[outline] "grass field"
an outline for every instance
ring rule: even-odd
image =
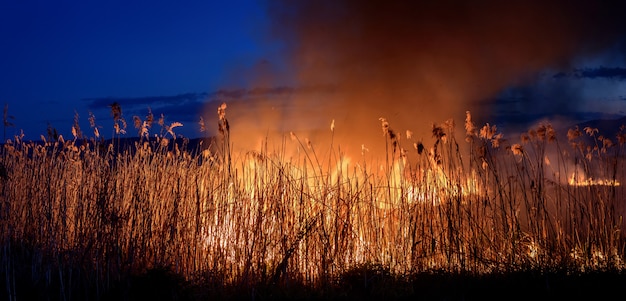
[[[283,297],[408,296],[438,294],[454,299],[479,293],[474,288],[497,282],[524,279],[548,293],[558,292],[565,279],[577,279],[573,283],[593,283],[587,275],[614,275],[623,280],[625,235],[622,231],[625,209],[625,133],[620,129],[606,136],[591,128],[572,128],[562,137],[547,123],[507,140],[492,126],[475,127],[468,112],[463,139],[457,139],[453,120],[432,126],[432,142],[423,142],[392,130],[392,120],[380,119],[386,151],[376,163],[341,153],[339,140],[328,145],[316,145],[294,133],[285,135],[282,149],[233,150],[225,105],[218,108],[219,135],[196,144],[173,133],[180,124],[162,124],[160,134],[151,136],[153,117],[133,119],[140,138],[125,140],[126,122],[114,112],[114,139],[103,141],[92,119],[93,136],[83,135],[76,120],[71,141],[51,132],[38,143],[14,137],[4,145],[0,159],[0,228],[1,292],[4,300],[19,300],[29,297],[54,300],[121,299],[158,292],[166,299],[191,299],[196,296]],[[461,287],[461,296],[440,287]],[[140,290],[153,282],[159,289]],[[334,124],[327,134],[333,136]]]

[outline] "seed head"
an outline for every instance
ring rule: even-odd
[[[567,135],[568,141],[571,142],[575,139],[581,136],[582,134],[577,125],[574,129],[569,129]]]
[[[79,116],[78,112],[75,111],[74,120],[74,124],[72,127],[72,133],[75,139],[79,138],[79,139],[84,137],[80,128],[79,121]]]
[[[174,128],[183,126],[183,124],[179,122],[174,122],[167,126],[166,125],[166,130],[172,137],[176,138],[176,136],[173,130]]]
[[[226,118],[226,113],[225,111],[227,107],[226,103],[222,103],[218,108],[217,111],[219,120],[218,125],[218,129],[219,131],[223,136],[229,133],[229,124],[227,119]]]
[[[511,147],[511,149],[514,155],[518,155],[518,156],[523,154],[523,147],[519,144],[513,144]]]
[[[497,130],[497,128],[495,125],[491,126],[489,125],[491,124],[487,123],[481,128],[480,133],[480,137],[484,139],[493,139],[496,134]]]
[[[204,120],[202,116],[200,116],[200,119],[198,123],[200,128],[200,132],[205,132],[206,130],[205,124]]]
[[[449,119],[445,121],[444,124],[445,129],[449,132],[453,132],[455,128],[455,124],[454,119]]]
[[[592,136],[593,136],[599,132],[599,130],[597,128],[585,127],[584,130],[587,135]]]
[[[227,107],[226,103],[222,103],[218,108],[217,110],[218,116],[220,121],[223,121],[225,118],[226,113],[225,111]]]
[[[386,118],[380,117],[379,120],[381,121],[381,125],[383,133],[383,136],[387,136],[389,131],[389,124]]]
[[[541,124],[537,129],[536,133],[540,141],[544,141],[546,137],[547,130],[545,125],[543,124]]]
[[[492,147],[497,148],[499,147],[501,143],[504,139],[501,138],[503,138],[503,134],[501,133],[497,133],[499,134],[495,134],[491,140],[492,146]]]
[[[122,116],[122,110],[120,105],[116,102],[114,102],[114,103],[110,105],[111,109],[111,114],[113,117],[114,121],[118,121]]]
[[[476,129],[474,123],[472,122],[471,115],[470,111],[466,111],[466,118],[465,122],[466,136],[467,140],[472,139],[470,138],[476,136]]]
[[[148,114],[145,121],[147,127],[150,128],[151,128],[152,124],[154,120],[154,118],[153,114],[151,110],[152,109],[148,107]]]
[[[421,143],[423,142],[417,142],[419,143],[414,143],[414,147],[420,155],[422,154],[425,148],[423,144]]]
[[[89,118],[88,118],[90,125],[90,127],[94,128],[96,127],[95,118],[94,114],[91,112],[89,112]]]
[[[439,140],[445,137],[446,135],[446,134],[443,128],[440,126],[433,124],[432,127],[432,134],[433,138],[435,138]]]
[[[140,129],[142,125],[142,121],[139,117],[135,115],[134,117],[133,115],[133,119],[134,127],[138,130]]]
[[[161,114],[159,119],[158,122],[159,126],[163,127],[164,125],[164,116],[165,115]]]

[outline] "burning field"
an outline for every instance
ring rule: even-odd
[[[134,275],[166,271],[186,282],[200,284],[220,292],[234,287],[252,296],[262,287],[303,287],[319,292],[332,289],[336,292],[369,277],[399,279],[432,273],[461,274],[476,277],[534,271],[563,271],[575,275],[597,272],[621,272],[624,268],[624,193],[626,132],[606,138],[592,128],[571,128],[566,136],[561,136],[547,123],[507,140],[493,125],[475,126],[468,111],[465,122],[465,136],[457,139],[453,120],[431,126],[432,143],[419,142],[408,133],[395,133],[392,122],[383,118],[371,121],[381,126],[375,134],[385,150],[375,161],[343,154],[340,144],[318,145],[294,133],[286,134],[280,147],[237,152],[233,147],[225,103],[218,107],[219,135],[193,147],[188,139],[172,137],[174,127],[161,124],[164,135],[152,139],[142,135],[131,144],[119,139],[100,141],[95,123],[93,137],[83,136],[76,124],[74,140],[55,139],[41,143],[27,142],[17,137],[4,145],[1,158],[2,178],[1,232],[4,293],[11,299],[37,291],[63,299],[97,298],[129,288]],[[153,117],[135,123],[140,134],[151,129]],[[332,138],[336,124],[330,123],[325,134]],[[411,291],[410,286],[402,286],[402,293]]]
[[[311,295],[323,298],[362,296],[395,297],[418,296],[459,299],[482,296],[482,287],[495,294],[503,286],[502,279],[531,285],[542,292],[559,293],[559,288],[574,289],[569,296],[600,283],[611,283],[588,275],[617,275],[623,286],[626,250],[623,217],[626,212],[626,132],[623,126],[604,132],[590,126],[562,129],[547,122],[535,123],[520,133],[501,133],[496,125],[483,122],[498,115],[493,96],[510,86],[532,82],[540,71],[568,69],[573,60],[610,46],[624,30],[624,8],[609,1],[318,1],[270,1],[268,8],[273,26],[269,36],[284,41],[284,64],[262,66],[247,84],[251,87],[289,87],[256,91],[259,99],[224,99],[208,103],[211,116],[199,120],[206,139],[191,140],[175,135],[182,123],[168,123],[151,115],[132,118],[138,136],[132,139],[118,103],[112,105],[113,139],[103,140],[94,116],[90,116],[91,133],[83,134],[76,115],[72,139],[65,139],[52,130],[39,142],[26,141],[18,135],[2,145],[0,160],[0,289],[6,299],[122,299],[157,295],[180,299],[199,297],[297,298]],[[558,98],[518,104],[517,111],[573,113],[577,109],[576,99]],[[269,101],[275,91],[292,96]],[[571,285],[562,284],[569,277],[575,277]]]

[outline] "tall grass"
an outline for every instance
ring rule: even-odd
[[[382,266],[399,275],[437,270],[477,274],[535,269],[565,268],[576,271],[624,269],[624,241],[622,222],[624,211],[624,186],[616,185],[625,179],[624,136],[621,132],[613,141],[592,130],[571,129],[567,138],[559,138],[550,125],[541,125],[522,134],[519,143],[506,142],[494,126],[475,127],[468,112],[465,142],[456,140],[453,120],[433,127],[433,145],[399,137],[386,120],[381,120],[387,149],[382,165],[344,156],[337,145],[316,146],[294,134],[282,141],[283,147],[236,152],[232,150],[224,105],[218,109],[220,133],[209,148],[187,149],[177,136],[142,139],[125,149],[118,138],[109,144],[97,139],[84,139],[26,142],[17,137],[4,145],[0,159],[1,173],[0,241],[4,295],[13,300],[20,296],[20,281],[27,281],[60,299],[95,299],[128,280],[128,276],[164,266],[191,281],[216,283],[248,289],[260,285],[298,283],[318,288],[334,285],[343,274],[366,264]],[[288,143],[299,151],[288,156],[283,150]]]

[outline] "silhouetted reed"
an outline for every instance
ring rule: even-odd
[[[465,143],[456,141],[454,121],[433,125],[432,147],[413,139],[410,132],[401,140],[385,118],[381,118],[387,152],[382,166],[346,157],[331,143],[327,152],[321,152],[309,141],[293,134],[282,142],[299,150],[289,155],[266,147],[239,153],[232,151],[224,104],[218,108],[219,135],[212,146],[191,150],[169,141],[177,139],[173,129],[181,124],[172,122],[155,140],[148,137],[154,117],[133,118],[140,140],[123,149],[119,137],[125,127],[119,106],[112,106],[116,135],[116,147],[101,140],[92,113],[89,119],[95,138],[85,138],[75,122],[75,139],[27,142],[18,137],[4,144],[0,165],[0,233],[3,291],[10,300],[26,294],[18,282],[27,281],[62,299],[93,299],[130,281],[132,275],[164,267],[192,282],[211,281],[238,288],[295,283],[321,288],[340,283],[339,279],[368,264],[395,276],[441,270],[453,273],[485,274],[560,267],[578,271],[623,270],[624,236],[621,229],[624,210],[624,141],[621,131],[615,142],[592,129],[571,130],[565,144],[550,125],[540,125],[521,135],[520,142],[510,143],[490,124],[477,128],[467,113]]]

